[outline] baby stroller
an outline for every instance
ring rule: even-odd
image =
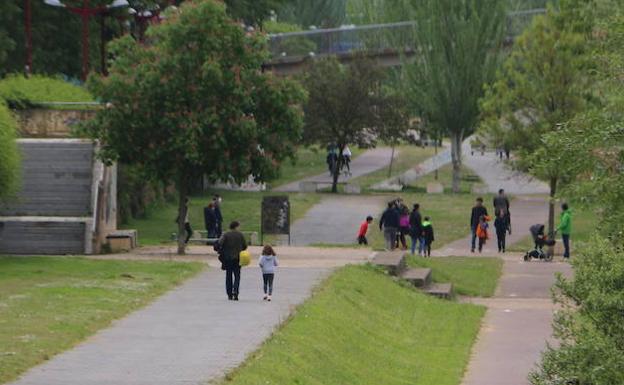
[[[528,251],[524,256],[524,261],[530,261],[534,259],[544,260],[548,262],[552,261],[553,257],[552,253],[548,252],[544,252],[543,247],[546,246],[555,246],[555,239],[550,239],[544,234],[544,230],[545,226],[542,224],[535,224],[529,228],[531,234],[534,241],[534,248]]]

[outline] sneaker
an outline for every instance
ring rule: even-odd
[[[239,300],[238,295],[239,294],[234,294],[233,296],[233,300],[236,301],[238,301]]]
[[[473,248],[471,248],[471,253],[474,253],[475,251],[475,249]]]
[[[270,295],[268,296],[267,297],[267,301],[269,301],[270,303],[271,299],[271,295]]]
[[[228,295],[228,300],[233,300],[233,295]]]
[[[263,296],[263,300],[267,300],[268,296],[266,294]]]

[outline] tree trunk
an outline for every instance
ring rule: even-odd
[[[462,141],[462,137],[461,133],[451,133],[451,151],[453,171],[452,178],[452,189],[453,193],[460,193],[460,182],[461,174],[462,156],[461,151]]]
[[[332,193],[336,193],[338,192],[337,187],[338,179],[340,174],[340,170],[343,162],[343,151],[345,146],[341,145],[340,147],[339,145],[339,152],[334,167],[333,174],[332,189]]]
[[[178,192],[179,196],[178,215],[178,249],[177,251],[178,255],[184,255],[186,246],[185,242],[185,221],[187,210],[186,200],[188,196],[187,189],[186,178],[180,177],[177,187]]]
[[[392,173],[393,162],[395,153],[395,144],[393,143],[391,148],[392,148],[390,164],[389,165],[388,178],[390,178]]]
[[[557,186],[557,181],[558,181],[556,177],[550,177],[550,195],[549,204],[548,227],[548,239],[554,239],[555,225],[555,197]],[[550,256],[554,255],[554,246],[549,246],[547,251]]]
[[[437,156],[438,152],[438,139],[436,134],[436,137],[434,145],[434,156]],[[434,172],[434,179],[437,183],[439,177],[438,174],[438,168],[436,168]]]

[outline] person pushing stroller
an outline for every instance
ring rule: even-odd
[[[551,261],[553,256],[550,252],[545,253],[543,250],[543,246],[554,246],[555,242],[553,239],[549,239],[544,233],[545,227],[543,224],[536,224],[528,228],[534,241],[534,248],[526,253],[524,257],[524,261],[528,261],[533,258],[538,259],[543,259],[547,261]]]

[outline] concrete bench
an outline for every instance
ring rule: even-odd
[[[299,183],[299,188],[300,192],[317,192],[321,190],[332,186],[332,182],[312,181],[304,181]],[[348,194],[361,194],[361,186],[355,183],[342,182],[338,182],[337,185],[344,187],[344,192]]]
[[[130,251],[138,246],[138,235],[137,230],[117,230],[110,233],[106,236],[106,240],[111,252],[115,253],[125,251]]]

